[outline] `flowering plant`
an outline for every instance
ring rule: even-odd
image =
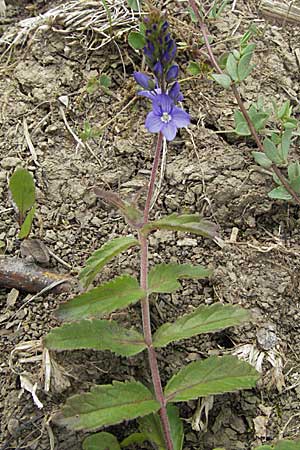
[[[195,361],[181,368],[163,387],[158,362],[157,351],[175,341],[237,325],[249,319],[248,311],[235,306],[217,303],[207,306],[202,304],[189,313],[157,328],[153,335],[149,302],[151,295],[169,294],[181,288],[180,279],[200,279],[211,275],[211,270],[199,265],[162,263],[149,268],[148,238],[152,231],[161,229],[191,233],[208,238],[215,239],[217,232],[216,226],[196,214],[173,214],[154,221],[149,218],[150,207],[160,159],[163,139],[173,140],[179,128],[187,126],[190,121],[189,115],[177,105],[183,98],[177,80],[179,69],[174,63],[176,45],[169,32],[169,25],[164,16],[154,10],[144,21],[146,41],[144,49],[147,64],[153,76],[138,72],[133,75],[143,90],[139,93],[152,101],[152,110],[146,117],[146,128],[151,132],[158,133],[153,164],[145,204],[142,211],[134,204],[125,201],[116,194],[96,188],[96,194],[119,210],[136,235],[117,238],[109,241],[99,249],[89,258],[80,274],[81,283],[87,288],[92,283],[103,266],[119,254],[133,247],[140,248],[140,280],[128,275],[119,276],[84,293],[61,305],[56,313],[58,318],[69,322],[51,331],[44,339],[45,347],[54,350],[88,349],[109,350],[119,355],[130,357],[146,350],[150,367],[152,386],[148,387],[139,381],[114,381],[108,385],[95,385],[89,392],[70,397],[55,420],[60,424],[76,430],[97,431],[102,427],[137,418],[138,432],[124,438],[121,443],[110,433],[98,432],[86,438],[83,444],[84,450],[118,450],[131,444],[149,441],[160,450],[182,450],[184,435],[183,424],[174,403],[196,399],[203,396],[218,394],[254,386],[258,376],[254,368],[233,356],[213,356]],[[114,321],[101,318],[118,309],[122,309],[140,300],[142,315],[142,333],[134,328],[125,328]]]

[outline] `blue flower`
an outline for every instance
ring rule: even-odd
[[[180,91],[180,86],[178,82],[176,81],[168,91],[168,94],[174,102],[175,103],[183,101],[183,96],[181,92]]]
[[[153,109],[147,116],[145,123],[146,128],[151,132],[161,132],[168,141],[174,140],[178,128],[186,127],[190,122],[190,115],[180,108],[176,107],[173,101],[168,94],[157,94],[152,101],[152,105]]]
[[[139,85],[145,89],[150,90],[155,88],[155,81],[147,75],[143,73],[134,71],[133,75],[135,80]]]
[[[177,65],[172,65],[168,70],[166,76],[166,81],[169,82],[175,81],[177,79],[179,71],[179,69]]]

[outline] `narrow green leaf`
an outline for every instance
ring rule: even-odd
[[[149,275],[149,292],[162,293],[171,293],[175,291],[181,287],[181,286],[178,280],[183,279],[201,279],[212,275],[212,270],[204,267],[200,265],[178,264],[167,264],[163,263],[155,266],[150,270]]]
[[[291,200],[292,198],[292,197],[285,188],[284,186],[278,186],[278,187],[269,192],[268,195],[270,198],[282,200]]]
[[[48,349],[57,350],[95,349],[96,350],[109,350],[119,355],[126,356],[130,356],[143,351],[146,346],[142,335],[133,329],[126,329],[122,327],[115,321],[97,320],[83,320],[79,322],[65,324],[59,328],[55,328],[44,337],[44,344]]]
[[[193,362],[182,369],[170,379],[165,389],[165,397],[168,402],[186,401],[209,395],[213,395],[235,391],[241,389],[248,389],[254,387],[259,376],[255,369],[249,364],[233,356],[225,356],[221,357],[213,356],[205,360]]]
[[[147,439],[147,438],[144,434],[140,433],[132,433],[132,434],[125,438],[120,444],[121,448],[127,447],[133,444],[140,444],[144,443]]]
[[[143,417],[138,420],[140,430],[142,435],[146,436],[147,440],[155,444],[158,448],[165,449],[165,445],[164,436],[159,415],[158,413],[154,413]],[[183,429],[183,425],[182,421],[179,416],[179,412],[178,408],[173,405],[167,405],[167,412],[171,431],[171,435],[174,448],[174,450],[182,450],[183,443],[184,437]]]
[[[211,77],[220,85],[224,88],[227,89],[229,89],[231,85],[231,78],[226,74],[211,74]]]
[[[253,151],[252,154],[256,162],[257,163],[261,166],[265,168],[270,168],[272,164],[272,161],[268,158],[267,157],[263,152],[259,152]]]
[[[237,65],[237,61],[232,53],[231,52],[228,56],[226,64],[226,70],[229,75],[233,81],[237,81],[238,79]]]
[[[192,337],[200,334],[213,332],[224,329],[229,327],[238,325],[250,319],[250,315],[248,311],[237,306],[223,305],[221,303],[218,303],[208,306],[203,305],[197,308],[191,313],[181,317],[172,323],[165,323],[156,331],[153,337],[153,345],[156,347],[163,347],[171,342]]]
[[[106,314],[109,314],[115,310],[124,308],[130,304],[134,303],[140,299],[145,295],[144,291],[140,288],[136,279],[130,276],[122,276],[114,279],[87,292],[75,297],[69,301],[60,305],[55,314],[57,317],[63,320],[76,320],[85,318],[100,317]]]
[[[116,437],[113,435],[109,433],[105,432],[102,432],[89,436],[83,440],[83,450],[121,450],[121,448]]]
[[[55,417],[55,423],[76,430],[89,430],[91,431],[103,426],[113,425],[123,421],[146,415],[157,411],[160,407],[159,403],[155,400],[151,392],[139,382],[120,382],[114,381],[112,385],[101,385],[95,386],[87,393],[76,395],[69,398],[63,407],[61,413]]]
[[[188,66],[187,69],[190,74],[194,76],[199,75],[201,73],[201,69],[200,65],[196,62],[194,61],[190,61]]]
[[[21,215],[24,216],[28,210],[32,208],[35,202],[35,186],[34,182],[33,177],[30,172],[26,169],[22,168],[17,168],[11,177],[9,183],[9,188],[11,192],[13,200],[17,207]]]
[[[150,222],[144,226],[141,230],[144,232],[149,232],[153,230],[159,229],[163,229],[173,231],[179,231],[197,234],[205,237],[209,237],[213,239],[217,237],[217,225],[204,219],[200,216],[196,214],[188,214],[180,215],[175,213],[157,221]]]
[[[134,31],[131,31],[128,36],[128,42],[130,46],[134,49],[141,49],[145,46],[146,42],[146,38],[145,37],[142,33]]]
[[[120,237],[106,243],[99,249],[94,252],[91,257],[90,256],[86,262],[86,266],[81,270],[79,277],[84,287],[88,287],[94,279],[104,266],[106,264],[116,256],[122,252],[130,248],[139,244],[137,240],[132,237]]]
[[[23,239],[28,237],[31,231],[32,224],[34,217],[36,209],[35,206],[33,206],[28,213],[22,225],[19,233],[18,236],[19,239]]]

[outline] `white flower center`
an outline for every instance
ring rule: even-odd
[[[167,123],[171,121],[172,117],[169,113],[165,112],[164,112],[161,117],[161,121],[165,123]]]

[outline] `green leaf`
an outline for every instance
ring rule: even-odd
[[[133,433],[127,437],[122,441],[121,441],[120,445],[122,448],[127,447],[133,444],[140,444],[144,443],[147,439],[147,438],[144,434],[140,433]]]
[[[265,445],[261,445],[263,446],[256,447],[255,450],[274,450],[274,447],[273,446]]]
[[[263,142],[263,146],[265,151],[265,155],[273,162],[276,164],[280,164],[282,160],[281,159],[280,155],[279,155],[276,147],[272,141],[268,138],[265,138]]]
[[[163,229],[173,231],[180,231],[185,232],[192,233],[206,237],[209,237],[213,239],[217,237],[217,225],[204,219],[200,216],[196,214],[188,214],[180,215],[175,213],[161,219],[157,221],[150,222],[144,226],[141,230],[148,233],[153,230],[159,229]]]
[[[287,164],[287,159],[290,147],[292,135],[292,130],[286,130],[282,135],[281,145],[279,147],[279,152],[283,163]]]
[[[257,163],[261,166],[267,169],[271,167],[272,163],[272,162],[263,152],[259,152],[253,151],[252,154],[256,162]]]
[[[19,233],[18,236],[19,239],[23,239],[28,237],[31,231],[32,224],[34,217],[36,209],[35,206],[33,206],[28,213],[22,225]]]
[[[86,266],[81,270],[79,277],[84,287],[88,287],[94,279],[104,266],[106,264],[116,256],[122,252],[130,248],[139,244],[135,238],[131,237],[120,237],[106,243],[99,249],[94,252],[91,257],[90,256],[86,262]]]
[[[283,104],[279,109],[277,113],[277,117],[278,119],[282,119],[289,118],[290,114],[290,102],[288,99],[287,101],[283,103]]]
[[[288,169],[288,173],[289,181],[291,182],[296,179],[300,177],[300,164],[297,160],[296,162],[289,164]]]
[[[213,332],[224,329],[228,327],[238,325],[250,319],[249,311],[236,306],[224,305],[217,303],[209,306],[203,305],[197,308],[191,313],[181,317],[172,323],[165,323],[156,331],[153,337],[153,345],[156,347],[163,347],[171,342],[192,337],[200,334]]]
[[[134,11],[139,11],[141,9],[140,2],[142,0],[127,0],[128,6]]]
[[[146,345],[142,335],[133,329],[126,329],[122,327],[115,321],[97,320],[83,320],[79,322],[69,323],[54,329],[44,337],[44,344],[48,349],[55,350],[69,350],[84,349],[109,350],[119,355],[126,356],[130,356],[139,353],[145,349]]]
[[[229,75],[233,81],[237,81],[238,79],[237,65],[237,61],[232,53],[231,52],[228,56],[226,64],[226,70]]]
[[[17,168],[11,177],[9,183],[9,188],[12,194],[12,198],[18,209],[21,217],[25,216],[26,212],[32,208],[35,202],[35,186],[33,177],[30,172],[26,169],[22,168]]]
[[[187,264],[167,264],[163,263],[155,266],[150,270],[149,275],[149,292],[162,293],[171,293],[182,287],[178,281],[180,279],[199,279],[207,277],[212,275],[212,270],[204,267],[200,265],[195,265],[195,266]]]
[[[289,129],[293,130],[293,129],[297,128],[298,124],[298,123],[297,119],[290,118],[286,120],[285,120],[283,124],[283,125],[285,129]]]
[[[131,31],[128,36],[128,42],[131,47],[138,50],[143,48],[144,47],[146,43],[146,39],[144,35],[142,33],[134,31]]]
[[[102,74],[99,79],[100,85],[105,88],[109,88],[111,84],[111,78],[105,74]]]
[[[235,391],[241,389],[246,389],[254,387],[259,376],[255,369],[249,364],[233,356],[225,356],[221,357],[213,356],[204,360],[193,362],[182,369],[170,379],[165,389],[165,397],[168,402],[186,401],[201,397]]]
[[[242,113],[238,110],[236,110],[234,111],[235,131],[238,135],[245,136],[251,135],[249,128]]]
[[[231,85],[231,78],[226,74],[211,74],[211,77],[220,85],[224,88],[227,89],[229,89]]]
[[[100,385],[92,387],[90,392],[73,396],[69,398],[63,407],[61,414],[55,417],[55,422],[59,425],[66,426],[74,430],[94,430],[100,427],[117,424],[125,420],[129,420],[155,412],[160,408],[159,404],[153,397],[152,393],[144,386],[138,382],[122,382],[114,381],[112,385]]]
[[[274,450],[300,450],[300,440],[295,441],[289,440],[283,440],[285,441],[281,441],[276,444]]]
[[[268,194],[269,197],[274,199],[285,200],[291,200],[292,198],[292,197],[285,188],[284,186],[280,186],[276,188],[275,188],[271,191]]]
[[[140,288],[136,279],[130,276],[122,276],[114,279],[74,298],[67,302],[60,305],[55,314],[57,317],[63,320],[75,320],[94,317],[100,317],[106,314],[109,314],[118,309],[122,309],[130,304],[134,303],[140,299],[145,295],[144,291]]]
[[[83,440],[83,450],[121,450],[121,448],[116,437],[113,435],[109,433],[105,432],[102,432],[89,436]]]
[[[252,111],[252,113],[251,114],[249,110],[249,115],[252,122],[256,131],[258,131],[262,130],[265,126],[268,119],[270,115],[266,112],[260,112]]]
[[[240,82],[246,79],[252,70],[254,66],[250,66],[250,62],[252,57],[252,52],[247,52],[249,53],[245,53],[241,58],[238,63],[237,74],[238,72],[238,79]]]
[[[147,440],[155,444],[158,448],[165,449],[165,445],[164,436],[159,415],[155,413],[146,416],[138,420],[139,424],[139,428],[143,435],[146,436]],[[178,408],[173,405],[167,405],[167,412],[171,431],[171,435],[174,448],[174,450],[182,450],[184,436],[183,429],[183,425],[182,421],[179,416]]]
[[[201,69],[200,65],[196,62],[194,61],[190,61],[188,66],[187,69],[190,74],[194,76],[199,75],[201,73]]]

